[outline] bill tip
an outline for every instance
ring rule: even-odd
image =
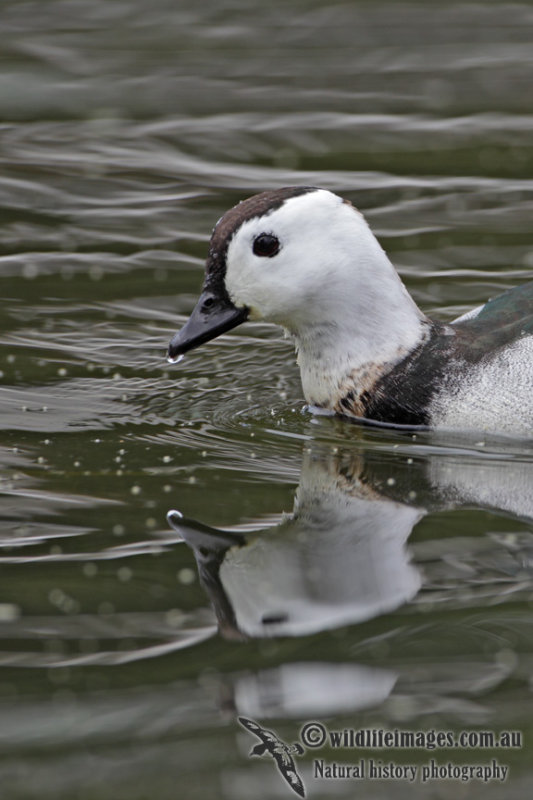
[[[181,354],[174,357],[173,357],[169,355],[167,357],[167,362],[170,364],[177,364],[183,360],[185,356],[183,355],[185,354]]]

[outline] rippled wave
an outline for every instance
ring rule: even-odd
[[[0,732],[0,784],[6,796],[70,797],[80,795],[176,798],[176,786],[190,786],[191,795],[233,798],[253,796],[254,765],[236,754],[233,720],[237,713],[279,720],[324,714],[344,725],[480,725],[528,729],[531,644],[531,443],[513,439],[372,429],[306,412],[292,346],[272,326],[248,324],[192,353],[177,367],[165,363],[167,342],[195,305],[211,228],[228,206],[259,190],[295,183],[326,186],[347,197],[364,212],[415,298],[428,314],[447,320],[533,275],[531,93],[533,18],[530,3],[283,2],[236,3],[48,1],[23,3],[7,0],[0,7],[3,70],[0,79],[0,502],[0,691],[5,724]],[[247,537],[248,555],[259,541],[287,544],[287,527],[301,498],[305,458],[339,466],[338,485],[359,488],[426,515],[410,534],[404,563],[420,572],[423,590],[401,607],[367,622],[296,641],[222,641],[193,554],[165,519],[170,508],[223,532]],[[525,759],[505,787],[518,798],[530,795],[530,764]],[[278,775],[265,769],[265,792],[278,793]]]

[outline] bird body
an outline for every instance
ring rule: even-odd
[[[533,283],[508,291],[450,324],[429,320],[417,306],[361,214],[348,202],[329,191],[312,187],[290,187],[257,194],[226,212],[215,227],[211,239],[203,291],[187,325],[170,341],[169,360],[176,360],[191,349],[247,320],[266,320],[280,325],[294,339],[304,395],[308,404],[319,411],[384,423],[470,430],[488,430],[524,435],[533,432]]]

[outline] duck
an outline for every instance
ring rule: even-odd
[[[420,310],[364,218],[351,202],[322,187],[292,186],[262,192],[240,202],[222,215],[212,231],[201,294],[186,324],[170,340],[167,359],[175,364],[189,351],[247,321],[267,321],[282,327],[295,344],[304,398],[311,410],[376,425],[500,433],[530,437],[533,431],[533,282],[510,289],[451,322],[430,319]]]

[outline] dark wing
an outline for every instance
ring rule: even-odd
[[[293,758],[284,750],[283,752],[277,750],[272,754],[282,775],[293,790],[303,798],[305,797],[305,791],[303,783],[296,769]]]
[[[239,717],[238,720],[245,728],[255,735],[265,744],[269,746],[269,750],[272,752],[274,745],[283,744],[279,738],[271,731],[265,729],[252,720],[243,717]]]
[[[484,305],[476,316],[461,322],[452,323],[452,328],[472,333],[471,351],[476,361],[499,349],[497,348],[508,346],[524,336],[533,334],[533,281],[507,291],[491,299]]]

